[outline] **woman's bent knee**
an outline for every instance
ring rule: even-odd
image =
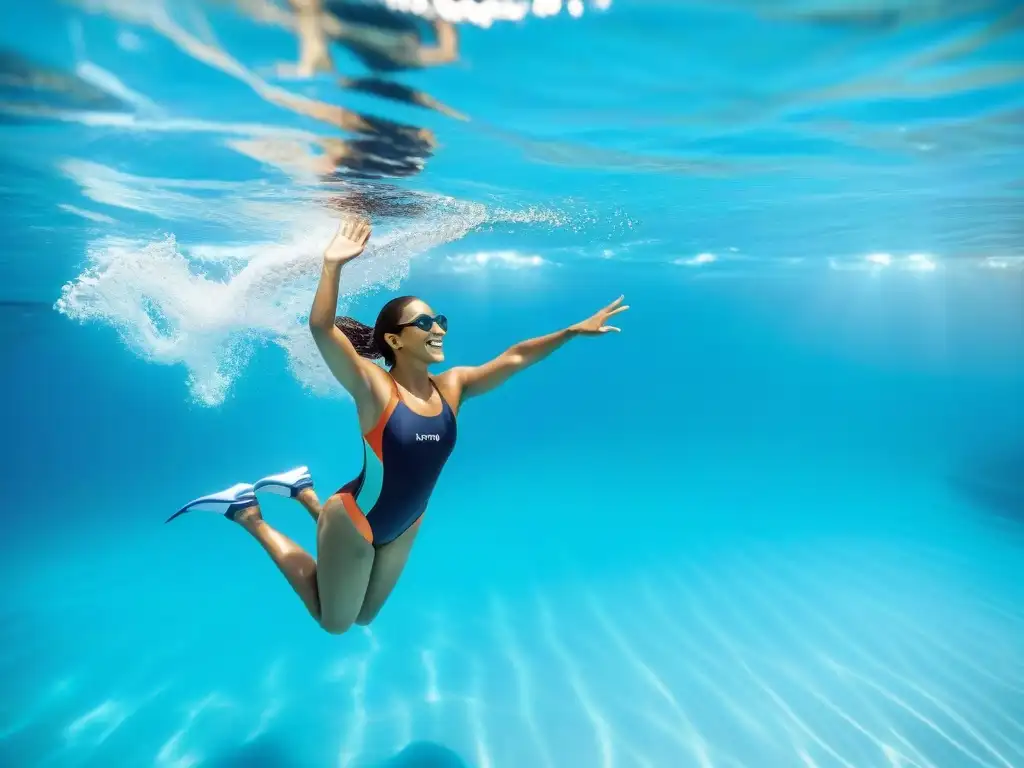
[[[329,634],[336,635],[343,635],[352,627],[354,622],[350,621],[347,622],[334,620],[327,620],[321,619],[319,623],[322,629]]]
[[[325,506],[319,522],[317,577],[320,611],[319,623],[324,630],[331,634],[339,635],[348,631],[356,620],[364,601],[375,555],[375,548],[354,530],[344,510]]]

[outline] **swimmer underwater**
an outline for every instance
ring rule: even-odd
[[[444,360],[443,341],[449,322],[420,299],[408,295],[390,300],[381,310],[372,329],[348,317],[336,317],[340,276],[344,265],[361,255],[372,231],[368,221],[353,217],[343,222],[324,254],[321,275],[310,313],[309,326],[320,353],[333,374],[355,401],[365,457],[360,474],[329,497],[321,507],[306,466],[192,500],[167,520],[197,509],[221,513],[250,533],[265,549],[321,628],[331,634],[343,634],[354,624],[367,625],[377,616],[403,571],[433,488],[455,445],[457,413],[466,400],[487,393],[577,336],[598,336],[621,329],[606,324],[609,318],[628,309],[619,298],[590,317],[563,330],[516,344],[494,359],[478,367],[458,366],[433,377],[427,368]],[[259,490],[296,499],[316,521],[316,559],[263,520],[256,494]],[[388,370],[373,362],[381,357]]]

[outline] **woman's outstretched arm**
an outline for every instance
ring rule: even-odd
[[[368,222],[355,218],[342,222],[334,239],[325,251],[320,278],[310,313],[309,324],[312,335],[321,355],[335,377],[353,397],[358,406],[367,400],[371,389],[369,368],[373,363],[363,358],[345,335],[335,325],[341,272],[344,265],[361,254],[370,235],[370,227]]]
[[[619,298],[590,317],[565,329],[517,343],[495,358],[482,365],[454,367],[442,375],[454,391],[459,393],[458,399],[460,403],[470,398],[489,392],[502,384],[515,374],[542,360],[570,340],[578,336],[593,336],[620,331],[617,327],[607,325],[606,321],[612,316],[627,310],[630,306],[622,304],[623,296]]]

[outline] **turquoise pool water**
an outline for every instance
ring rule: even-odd
[[[0,261],[0,337],[3,343],[0,766],[203,766],[407,768],[832,768],[1007,768],[1024,765],[1024,294],[1021,10],[1013,3],[785,2],[394,3],[369,24],[416,25],[401,9],[459,15],[456,46],[438,58],[432,31],[418,51],[430,65],[376,73],[344,43],[330,43],[331,65],[306,77],[287,3],[76,0],[17,4],[5,1],[0,101],[5,243]],[[621,335],[577,340],[461,412],[458,445],[435,492],[408,568],[376,622],[339,637],[320,632],[258,546],[223,518],[196,513],[165,527],[163,520],[194,496],[306,463],[324,493],[353,477],[362,459],[354,409],[320,362],[305,325],[322,254],[342,209],[369,214],[376,234],[343,281],[341,309],[369,323],[391,295],[418,294],[449,316],[448,363],[481,363],[517,341],[568,326],[625,293]],[[271,497],[265,518],[310,548],[315,527],[295,504]]]

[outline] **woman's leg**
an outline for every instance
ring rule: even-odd
[[[420,525],[421,518],[395,540],[375,550],[364,598],[354,623],[361,625],[368,625],[374,620],[393,590],[406,564]],[[304,488],[293,497],[303,506],[315,521],[319,519],[322,509],[317,496],[312,488]]]
[[[264,549],[284,575],[311,615],[326,632],[340,635],[353,624],[364,601],[374,558],[370,526],[349,493],[334,494],[322,510],[312,489],[308,472],[304,467],[261,480],[256,486],[283,495],[294,495],[317,520],[317,556],[316,560],[299,545],[272,527],[264,520],[252,485],[241,483],[225,490],[192,500],[169,518],[168,522],[190,511],[201,509],[220,513],[246,530]]]
[[[393,590],[406,564],[413,544],[420,526],[421,517],[408,529],[396,539],[377,549],[374,558],[365,597],[355,622],[361,625],[368,625],[374,620]]]
[[[354,623],[364,600],[374,560],[374,549],[341,503],[336,496],[328,500],[317,521],[317,556],[316,560],[296,543],[264,521],[258,505],[254,505],[235,514],[233,518],[260,543],[297,593],[309,612],[326,632],[342,635]],[[296,498],[304,496],[308,499],[312,489],[303,489]]]
[[[365,599],[375,559],[371,530],[365,516],[358,507],[353,496],[346,492],[339,492],[329,498],[322,508],[317,520],[317,565],[316,578],[320,603],[320,624],[327,631],[338,635],[347,631],[356,620]]]
[[[234,514],[232,519],[240,525],[256,539],[268,554],[296,592],[313,618],[320,622],[320,606],[317,579],[317,565],[315,560],[299,545],[267,524],[263,519],[259,505],[255,505]]]
[[[303,489],[296,494],[295,498],[306,510],[315,522],[318,520],[322,510],[322,506],[314,490],[311,487]]]

